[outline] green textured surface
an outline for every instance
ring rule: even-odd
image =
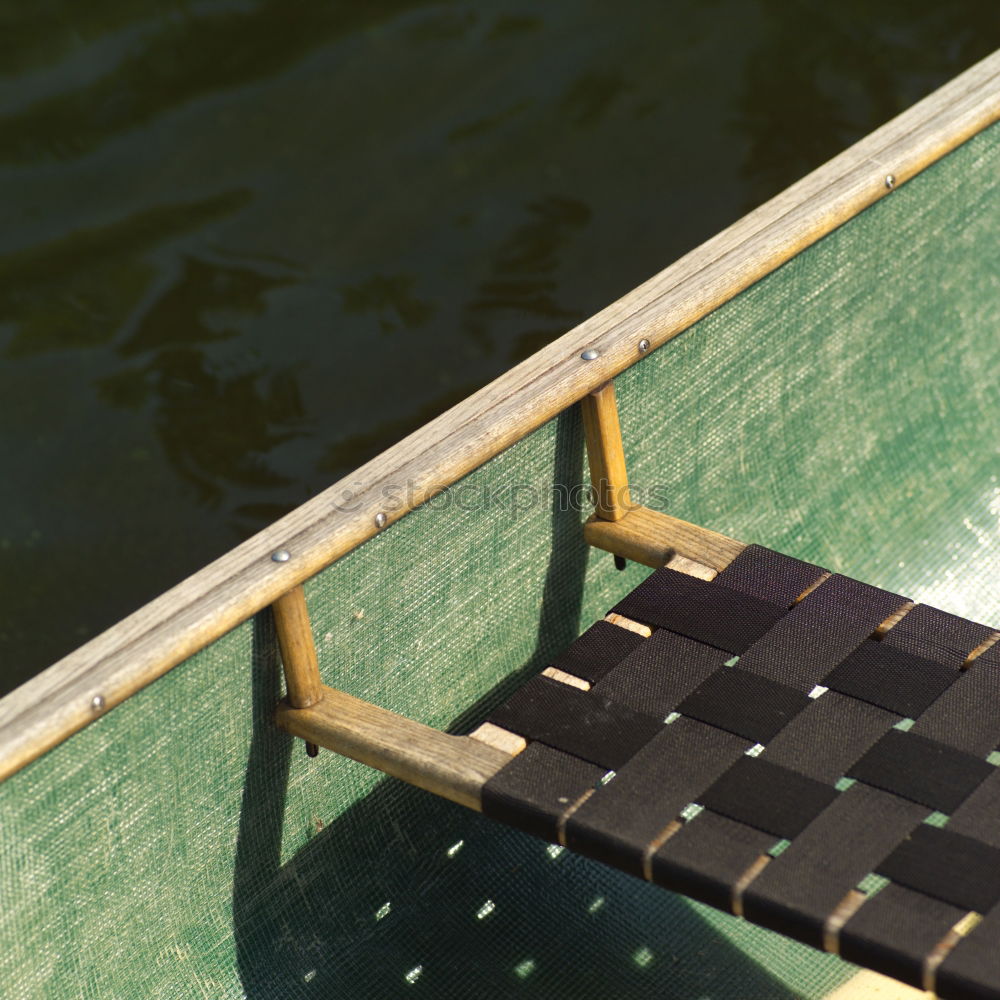
[[[328,753],[312,762],[268,721],[280,684],[273,632],[264,617],[242,626],[0,787],[0,979],[3,995],[18,998],[162,998],[582,997],[740,997],[744,1000],[819,997],[853,972],[842,963],[526,837]],[[619,395],[633,483],[678,516],[824,564],[981,620],[1000,621],[1000,593],[993,582],[1000,536],[999,280],[996,252],[1000,132],[994,127],[620,377]],[[552,510],[551,483],[578,484],[584,474],[579,418],[570,412],[465,479],[465,505],[447,496],[399,523],[308,584],[325,681],[420,720],[461,731],[641,578],[644,569],[615,573],[609,556],[582,547],[577,513]],[[504,492],[519,482],[533,486],[539,500],[514,504]]]

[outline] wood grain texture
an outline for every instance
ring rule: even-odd
[[[900,184],[1000,117],[1000,52],[977,65],[672,265],[352,474],[58,662],[0,701],[0,780],[19,769],[381,530],[639,360],[639,341],[646,338],[654,350],[876,200],[891,195],[883,180],[891,172]],[[292,553],[288,562],[272,563],[269,554],[279,547]],[[582,362],[580,352],[591,345],[601,351],[598,360]],[[407,495],[407,506],[386,498]]]
[[[676,552],[665,564],[668,568],[691,575],[708,582],[714,579],[718,574],[718,570],[698,562]]]
[[[923,978],[923,989],[933,995],[936,991],[936,980],[938,970],[955,946],[982,922],[983,916],[977,912],[971,911],[965,914],[943,937],[924,959]]]
[[[474,739],[498,749],[513,757],[527,749],[527,740],[516,734],[488,722],[484,722],[468,734],[469,738]]]
[[[541,671],[542,675],[559,682],[583,691],[587,691],[591,690],[591,683],[584,679],[561,670],[555,667],[550,666]]]
[[[649,638],[652,634],[652,629],[648,626],[635,621],[610,611],[603,619],[609,623],[625,629],[645,638]]]
[[[621,520],[633,507],[630,497],[620,424],[613,382],[609,382],[582,398],[581,405],[587,452],[594,495],[595,513],[600,518],[612,521]]]
[[[584,539],[591,545],[654,568],[663,567],[677,555],[685,559],[676,563],[675,568],[693,575],[704,575],[686,568],[691,563],[721,572],[747,545],[712,531],[639,505],[620,521],[605,521],[593,515],[584,526]]]
[[[481,787],[511,759],[511,755],[493,746],[467,736],[449,735],[331,688],[323,687],[321,700],[309,708],[296,709],[285,701],[278,707],[277,724],[293,735],[346,756],[469,808],[481,811]]]
[[[863,970],[826,996],[825,1000],[934,1000],[930,994],[869,970]]]
[[[299,584],[273,603],[272,607],[285,675],[288,702],[295,708],[306,708],[316,703],[321,698],[322,688],[316,651],[303,587]]]

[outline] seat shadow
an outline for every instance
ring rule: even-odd
[[[551,501],[551,548],[545,576],[536,632],[535,648],[522,666],[514,671],[464,710],[446,729],[451,733],[464,733],[470,731],[529,678],[542,670],[577,637],[589,548],[583,538],[580,513],[572,501],[580,495],[583,476],[584,438],[579,408],[573,407],[557,415]]]

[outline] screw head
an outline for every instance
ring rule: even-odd
[[[271,560],[277,563],[281,563],[289,561],[291,557],[290,552],[285,549],[279,549],[271,554]]]
[[[600,351],[595,348],[588,348],[582,352],[580,356],[583,361],[591,361],[600,357]]]
[[[884,179],[885,187],[890,190],[893,189],[896,183],[896,177],[892,174],[887,174]]]
[[[385,527],[387,520],[387,515],[383,512],[379,512],[375,515],[374,522],[376,527],[380,529]]]
[[[105,698],[100,694],[96,694],[91,701],[91,709],[95,712],[103,711],[106,705]]]
[[[644,338],[639,341],[638,345],[638,349],[640,353],[645,353],[649,351],[650,347],[650,340]]]

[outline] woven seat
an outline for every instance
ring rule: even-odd
[[[485,784],[483,813],[539,836],[916,986],[934,983],[940,997],[1000,997],[1000,769],[994,766],[1000,735],[1000,645],[991,645],[995,630],[756,546],[748,547],[710,582],[667,568],[657,570],[613,609],[612,620],[595,623],[553,665],[552,676],[535,676],[489,717],[489,723],[522,737],[528,745]]]

